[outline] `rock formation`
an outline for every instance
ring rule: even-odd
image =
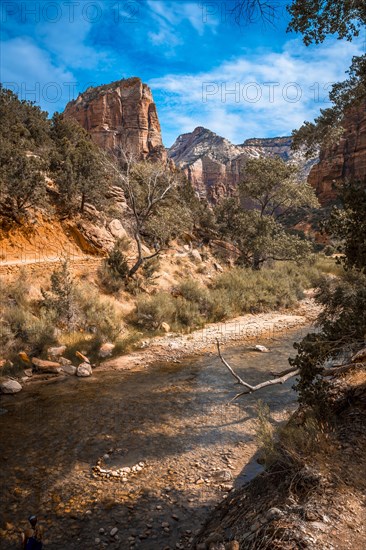
[[[90,133],[94,142],[104,149],[113,152],[116,156],[120,155],[122,150],[133,154],[137,158],[166,160],[166,152],[162,142],[161,131],[155,104],[149,87],[138,78],[121,79],[110,84],[89,88],[75,100],[68,103],[64,113],[67,117],[73,118],[79,122],[81,126]]]
[[[250,139],[239,145],[235,145],[226,139],[203,127],[197,127],[193,132],[179,136],[168,152],[169,158],[174,161],[177,166],[183,169],[200,196],[208,199],[210,203],[215,203],[225,196],[230,196],[236,191],[238,184],[245,169],[246,160],[253,157],[278,155],[286,161],[296,162],[299,166],[301,174],[305,179],[317,159],[306,160],[304,154],[300,152],[295,153],[291,149],[291,137],[260,139]]]
[[[339,143],[329,148],[325,148],[321,151],[319,163],[314,166],[309,175],[308,181],[315,189],[321,203],[326,204],[333,200],[336,196],[337,192],[333,183],[338,183],[348,178],[362,179],[366,178],[366,101],[359,106],[354,108],[349,111],[344,120],[343,124],[345,131]]]

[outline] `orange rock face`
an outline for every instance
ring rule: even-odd
[[[338,144],[330,148],[326,148],[321,151],[319,163],[314,166],[309,174],[308,181],[315,189],[319,199],[322,204],[326,204],[335,199],[337,194],[334,184],[339,183],[349,178],[358,179],[366,179],[366,101],[357,108],[350,110],[343,123],[345,131],[341,139]]]
[[[121,152],[131,153],[138,159],[166,160],[166,153],[162,142],[160,124],[150,88],[138,78],[128,78],[110,84],[88,89],[75,100],[68,103],[64,112],[65,116],[73,118],[79,122],[82,127],[90,133],[94,142],[105,150],[113,152],[116,156],[120,156]]]

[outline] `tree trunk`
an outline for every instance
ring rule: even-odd
[[[140,256],[134,265],[129,271],[128,273],[128,277],[131,277],[136,273],[143,263],[144,259],[141,257]]]
[[[255,270],[260,270],[261,268],[261,260],[260,255],[258,252],[254,252],[253,256],[252,265],[252,269]]]

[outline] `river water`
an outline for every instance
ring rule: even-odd
[[[31,384],[16,396],[2,396],[0,407],[8,411],[0,416],[1,436],[0,471],[0,549],[18,548],[19,529],[23,528],[28,514],[37,513],[45,529],[46,549],[65,550],[103,548],[162,550],[170,548],[189,548],[191,539],[212,506],[225,497],[231,485],[238,486],[257,474],[261,468],[256,461],[257,444],[255,439],[256,405],[259,398],[269,405],[274,424],[280,422],[295,408],[296,396],[292,389],[293,381],[241,398],[239,402],[227,404],[240,388],[215,355],[188,358],[180,363],[166,363],[124,371],[95,371],[92,377],[85,379],[69,377],[40,384]],[[272,350],[266,354],[254,352],[243,346],[223,349],[223,353],[244,380],[254,384],[267,379],[270,371],[286,369],[288,356],[293,354],[293,343],[307,333],[307,326],[268,341],[260,340]],[[105,467],[113,469],[145,462],[145,467],[125,481],[92,477],[92,468],[106,452]],[[232,474],[233,482],[219,481],[215,473],[223,470]],[[118,528],[117,537],[109,535],[112,528]]]

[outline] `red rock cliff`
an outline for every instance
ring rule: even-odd
[[[333,200],[336,196],[336,192],[333,183],[338,183],[348,178],[362,179],[366,178],[366,101],[358,107],[350,110],[345,118],[343,123],[345,130],[343,135],[338,144],[332,147],[323,149],[320,154],[320,158],[319,163],[314,166],[309,174],[308,181],[315,189],[319,199],[322,204],[326,204]]]
[[[139,158],[144,158],[166,160],[166,153],[162,142],[161,131],[155,104],[149,87],[138,78],[130,78],[93,88],[89,88],[75,100],[68,103],[64,112],[65,116],[73,118],[79,122],[91,135],[94,142],[104,149],[111,151],[118,156],[121,150],[132,153]]]
[[[239,145],[234,145],[230,141],[203,127],[197,127],[193,132],[180,135],[168,152],[169,158],[180,168],[184,171],[200,197],[205,198],[211,203],[217,203],[222,199],[232,195],[237,191],[238,185],[245,171],[246,160],[253,157],[278,155],[286,161],[290,161],[298,165],[302,177],[306,178],[312,165],[316,162],[317,158],[306,160],[302,152],[292,152],[291,147],[291,137],[282,137],[262,139],[250,139]]]

